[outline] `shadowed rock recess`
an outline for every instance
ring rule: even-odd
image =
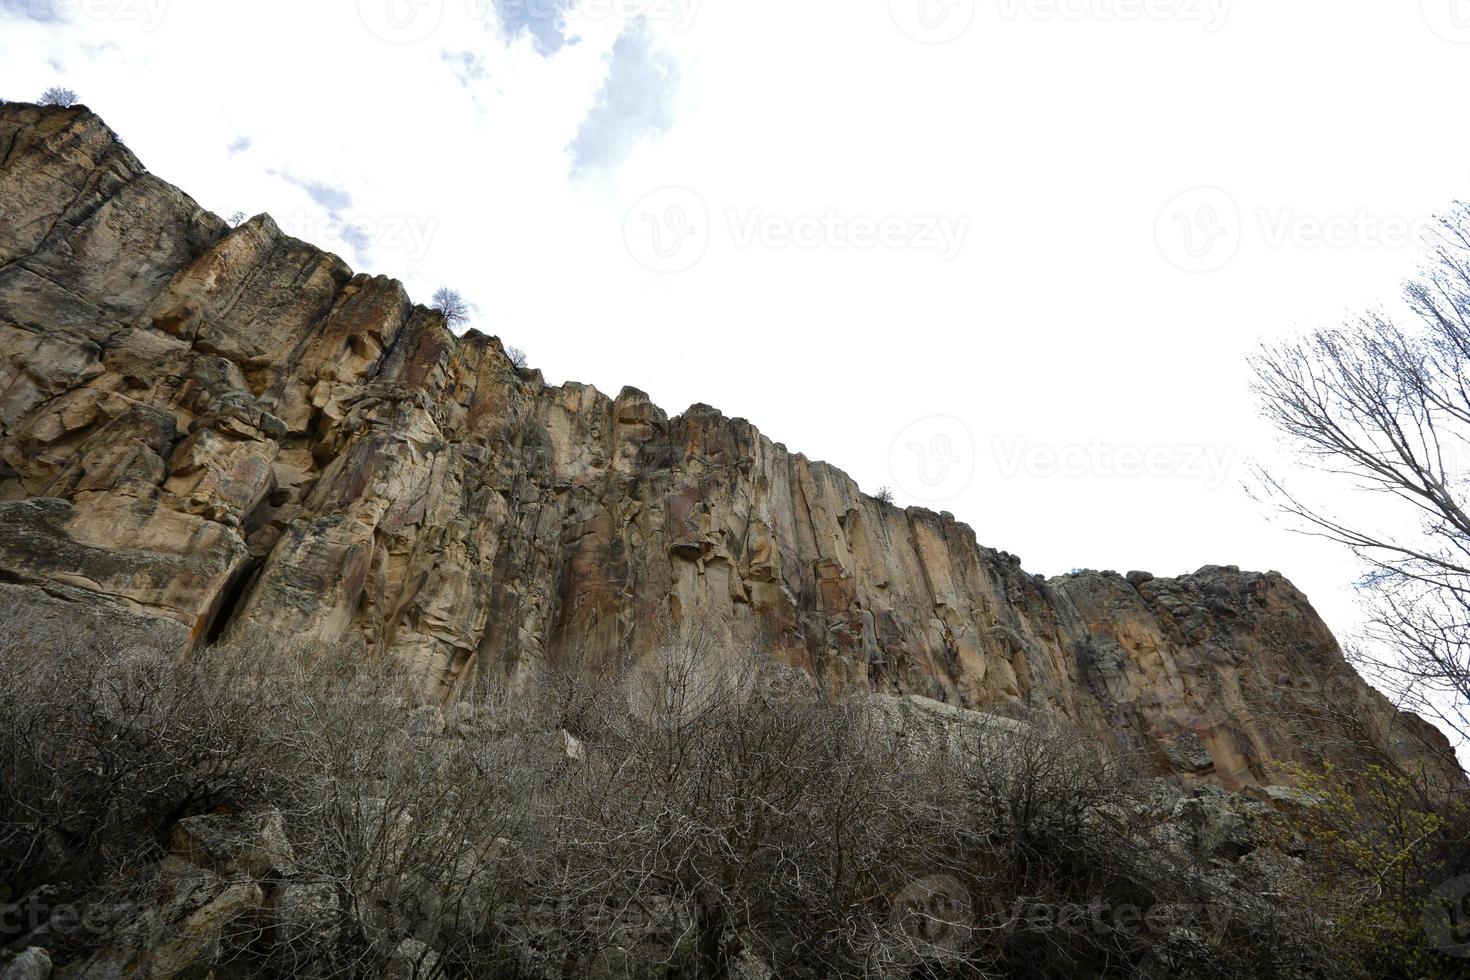
[[[1166,772],[1232,787],[1274,781],[1278,762],[1363,764],[1378,749],[1453,767],[1444,739],[1361,683],[1305,597],[1281,576],[1212,566],[1176,580],[1089,572],[1046,580],[1024,573],[1017,558],[985,547],[952,515],[883,505],[839,470],[788,451],[749,425],[701,404],[671,418],[631,387],[612,398],[577,383],[557,387],[513,366],[497,338],[451,334],[438,314],[411,302],[399,282],[355,274],[336,256],[285,235],[267,215],[233,228],[145,169],[98,117],[85,110],[5,105],[0,118],[0,601],[187,648],[247,628],[391,650],[452,698],[484,680],[523,681],[543,663],[642,656],[673,623],[712,623],[734,648],[755,646],[838,685],[917,695],[1000,714],[1037,710],[1067,719]]]

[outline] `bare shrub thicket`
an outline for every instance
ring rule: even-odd
[[[807,674],[732,653],[711,633],[674,632],[659,652],[634,665],[552,664],[528,690],[491,692],[441,711],[394,662],[344,651],[242,640],[186,658],[149,648],[121,649],[22,620],[4,624],[0,669],[0,868],[13,898],[49,889],[54,900],[145,907],[178,820],[201,813],[282,811],[294,860],[260,877],[268,899],[259,911],[236,919],[216,956],[234,976],[378,977],[407,939],[438,955],[421,973],[460,977],[712,977],[1257,976],[1266,960],[1314,957],[1288,916],[1221,891],[1149,836],[1156,818],[1137,784],[1081,737],[1042,725],[939,714],[911,724],[887,701],[823,691]],[[1214,902],[1229,913],[1177,927],[1146,925],[1141,914],[1163,905],[1200,910]]]

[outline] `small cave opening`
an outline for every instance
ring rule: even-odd
[[[213,618],[203,637],[203,645],[207,646],[216,644],[221,641],[237,614],[244,600],[257,580],[264,563],[264,557],[249,559],[235,575],[222,593]]]

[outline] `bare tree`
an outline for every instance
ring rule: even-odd
[[[469,306],[458,291],[446,287],[442,287],[434,293],[432,308],[442,315],[447,325],[453,330],[465,325],[469,319]]]
[[[1470,207],[1462,205],[1439,223],[1428,268],[1405,287],[1406,309],[1396,316],[1374,311],[1344,326],[1264,349],[1253,360],[1263,413],[1311,467],[1364,492],[1364,506],[1351,516],[1308,501],[1278,475],[1257,469],[1263,490],[1305,531],[1344,545],[1368,569],[1361,582],[1373,615],[1357,660],[1409,708],[1433,717],[1470,739],[1470,514],[1465,510],[1470,443]]]
[[[237,227],[245,221],[247,217],[243,211],[235,211],[226,219],[228,224],[233,228]]]
[[[875,499],[880,503],[886,505],[893,505],[895,499],[894,494],[891,488],[887,486],[884,486],[879,488],[875,495]]]
[[[528,365],[528,357],[524,351],[517,347],[512,346],[506,348],[506,354],[513,367],[519,370],[525,369]]]
[[[78,103],[78,97],[75,91],[64,87],[54,86],[49,88],[43,93],[39,104],[46,106],[70,107]]]

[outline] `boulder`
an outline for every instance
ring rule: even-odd
[[[1163,750],[1171,766],[1180,773],[1204,773],[1214,768],[1214,761],[1203,741],[1192,731],[1187,731],[1163,742]]]
[[[46,950],[39,947],[30,947],[21,952],[8,962],[0,966],[0,980],[48,980],[52,973],[52,961]]]
[[[874,695],[864,701],[876,723],[887,730],[900,735],[914,748],[923,751],[953,751],[981,739],[1000,740],[1025,736],[1032,728],[1025,723],[1001,716],[970,710],[917,695],[898,697]]]
[[[265,901],[262,889],[257,883],[251,882],[231,885],[209,903],[187,918],[173,935],[152,951],[148,959],[150,980],[172,980],[217,960],[227,938],[243,943],[249,940],[246,935],[229,935],[230,928],[246,914],[260,909]]]
[[[439,968],[440,958],[438,954],[422,942],[412,939],[406,939],[395,948],[384,968],[377,974],[378,980],[429,980],[440,975]]]
[[[318,949],[329,948],[339,940],[342,926],[342,909],[336,886],[328,883],[310,883],[290,882],[279,886],[270,902],[278,940],[289,946],[304,946]]]
[[[264,907],[264,891],[255,881],[228,883],[212,873],[171,856],[160,863],[157,891],[143,904],[132,921],[120,929],[108,945],[84,961],[62,968],[61,975],[71,980],[118,980],[135,977],[162,980],[205,975],[220,959],[228,946],[249,941],[260,924],[239,925]]]
[[[241,875],[257,878],[287,877],[295,872],[295,855],[286,834],[284,818],[280,811],[273,810],[250,815],[212,814],[185,818],[177,823],[173,832],[172,847],[175,854],[192,863],[225,875]]]
[[[1252,827],[1250,808],[1260,806],[1242,798],[1231,798],[1221,794],[1206,793],[1181,800],[1175,809],[1172,819],[1183,822],[1193,829],[1196,845],[1204,857],[1234,861],[1253,851],[1258,843]]]

